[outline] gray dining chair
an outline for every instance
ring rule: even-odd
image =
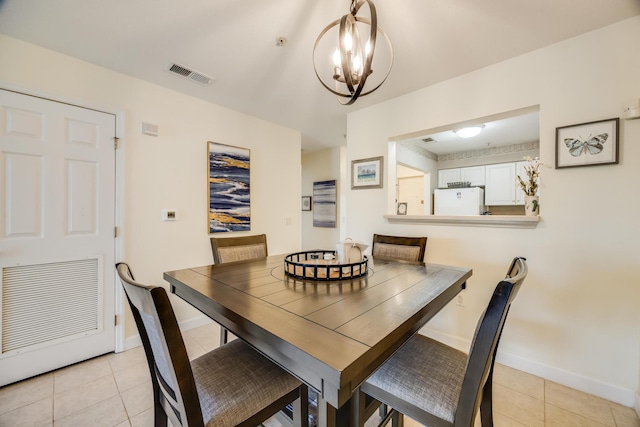
[[[403,426],[402,413],[429,427],[473,427],[475,418],[479,409],[482,427],[491,427],[493,423],[492,402],[492,379],[497,348],[510,306],[528,273],[526,258],[516,257],[512,262],[505,278],[498,283],[486,309],[479,320],[468,355],[461,351],[419,334],[415,335],[395,353],[371,376],[361,385],[359,399],[369,396],[391,407],[379,424],[386,424],[391,418],[393,427]],[[358,425],[363,427],[366,417],[358,416]]]
[[[264,258],[268,256],[267,239],[265,234],[245,236],[221,238],[213,237],[210,240],[213,254],[214,264],[219,264],[253,259]],[[227,329],[221,326],[220,339],[220,345],[227,343],[229,339],[229,333]]]
[[[239,339],[212,350],[190,362],[177,321],[166,291],[163,287],[149,286],[136,282],[127,263],[117,263],[116,269],[126,294],[142,341],[151,375],[154,401],[154,427],[166,427],[169,419],[173,426],[213,426],[220,427],[243,426],[256,426],[277,413],[288,404],[293,402],[293,420],[296,427],[307,426],[307,387],[299,381]]]
[[[214,262],[216,264],[225,263],[251,259],[264,258],[268,256],[267,243],[267,239],[265,234],[245,236],[220,238],[214,237],[210,238]]]
[[[374,234],[373,236],[372,255],[374,259],[398,260],[412,262],[423,262],[426,250],[427,237],[415,237],[393,236]]]

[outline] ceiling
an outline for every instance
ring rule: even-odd
[[[437,155],[441,155],[501,146],[512,145],[539,141],[539,111],[528,111],[497,119],[481,120],[474,122],[469,122],[464,125],[454,126],[450,129],[437,130],[433,132],[415,133],[406,138],[400,137],[396,138],[396,142],[409,146],[416,146]],[[463,138],[457,135],[454,131],[470,125],[478,125],[483,126],[482,131],[476,136],[468,138]]]
[[[375,0],[379,23],[393,43],[395,61],[388,80],[375,92],[358,100],[352,106],[343,106],[317,81],[312,64],[312,52],[316,37],[327,24],[348,12],[350,0],[55,0],[0,0],[0,33],[38,45],[211,102],[302,131],[302,149],[311,151],[345,144],[346,113],[381,102],[610,24],[640,14],[640,0]],[[216,79],[205,86],[167,72],[166,67],[172,61]],[[287,38],[284,46],[277,46],[279,37]]]

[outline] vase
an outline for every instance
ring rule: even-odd
[[[535,216],[539,215],[539,196],[526,196],[524,197],[525,205],[525,215],[528,216]]]

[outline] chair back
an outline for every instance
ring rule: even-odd
[[[497,349],[501,335],[510,306],[527,275],[528,270],[525,258],[518,257],[513,260],[505,278],[496,287],[487,308],[479,320],[469,353],[466,371],[461,390],[455,418],[455,426],[473,426],[475,417],[482,402],[484,393],[491,393],[493,371]]]
[[[238,237],[224,238],[211,237],[211,241],[214,263],[217,264],[251,259],[264,258],[268,256],[266,234],[255,235]]]
[[[128,299],[144,348],[152,379],[154,399],[159,402],[174,426],[203,426],[202,414],[192,370],[181,333],[176,318],[165,289],[161,287],[147,286],[136,282],[127,263],[117,263],[116,269]],[[160,419],[159,414],[155,414],[155,419]]]
[[[423,263],[426,249],[427,237],[404,237],[373,234],[373,241],[372,254],[373,258],[392,260],[397,260],[415,262]]]

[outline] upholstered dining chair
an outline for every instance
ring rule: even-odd
[[[217,264],[252,259],[263,258],[268,256],[267,243],[267,239],[264,233],[259,235],[255,235],[223,238],[211,237],[211,241],[214,263]]]
[[[402,413],[425,425],[432,427],[472,427],[479,409],[482,427],[493,426],[492,401],[492,379],[496,353],[501,335],[509,309],[528,272],[525,258],[518,257],[513,260],[505,278],[498,283],[486,309],[478,323],[468,356],[463,352],[419,334],[415,335],[393,355],[361,385],[360,392],[388,405],[391,409],[380,422],[386,424],[391,418],[393,426],[403,426]],[[361,415],[357,425],[362,426],[366,420]]]
[[[259,235],[255,235],[225,238],[212,237],[210,240],[213,254],[214,264],[218,264],[253,259],[268,257],[267,240],[265,233]],[[222,345],[228,342],[228,330],[221,326],[220,344]]]
[[[423,262],[426,249],[427,237],[405,237],[374,234],[373,238],[372,255],[374,259],[384,259],[399,260],[413,262]]]
[[[127,263],[117,263],[116,268],[129,302],[142,341],[151,375],[154,400],[154,426],[166,427],[169,419],[173,426],[215,426],[219,427],[244,426],[255,426],[274,415],[292,401],[294,406],[294,425],[298,427],[307,426],[307,386],[261,355],[242,340],[235,340],[201,356],[190,362],[175,316],[165,289],[161,287],[149,286],[136,282]]]

